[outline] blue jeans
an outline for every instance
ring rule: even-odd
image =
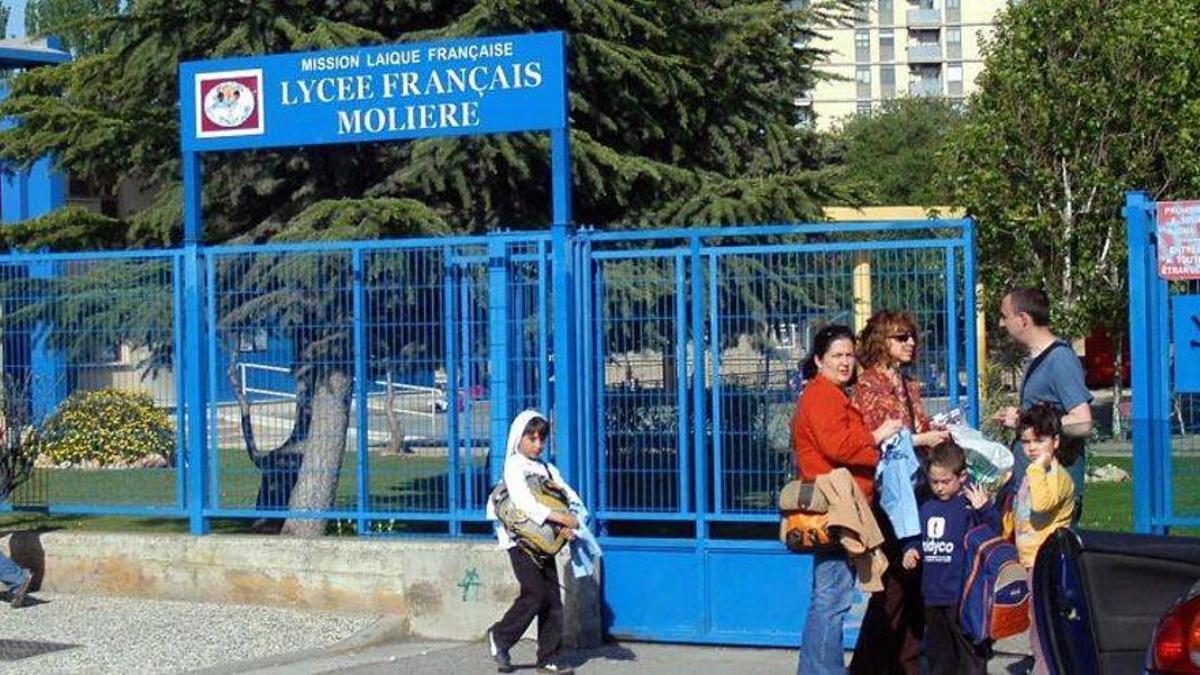
[[[4,555],[0,554],[0,583],[5,584],[8,590],[12,590],[25,581],[26,577],[29,573]]]
[[[810,605],[804,627],[797,671],[798,675],[814,675],[841,674],[845,672],[843,645],[843,622],[850,609],[853,597],[854,581],[853,570],[844,552],[814,554],[813,583]]]

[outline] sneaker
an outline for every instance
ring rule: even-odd
[[[510,673],[515,670],[512,665],[508,649],[501,648],[496,641],[493,631],[489,629],[487,634],[489,646],[490,654],[497,665],[498,672],[505,673]]]
[[[541,664],[537,667],[537,672],[542,673],[552,673],[558,675],[565,675],[574,673],[573,669],[567,666],[561,665],[556,662],[552,661]]]
[[[33,578],[32,573],[26,570],[26,575],[24,580],[12,590],[11,605],[12,608],[20,608],[24,606],[26,602],[28,593],[32,584]]]

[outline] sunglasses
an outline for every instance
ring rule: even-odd
[[[906,342],[910,340],[916,342],[916,335],[911,332],[906,332],[889,335],[890,338],[899,342]]]

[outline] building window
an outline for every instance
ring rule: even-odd
[[[960,28],[946,28],[946,54],[948,58],[962,58],[962,37]]]
[[[869,25],[869,18],[868,3],[864,0],[862,0],[856,4],[854,11],[854,22],[856,26],[865,26]]]
[[[870,34],[868,30],[858,29],[855,34],[855,57],[857,62],[870,62]]]
[[[878,12],[879,16],[878,21],[878,26],[893,26],[894,17],[893,0],[879,0],[878,7]]]
[[[909,93],[914,96],[939,96],[943,94],[941,80],[941,69],[937,66],[913,66],[910,72]]]
[[[856,85],[857,98],[871,98],[871,72],[869,67],[865,66],[859,66],[856,70]]]
[[[872,106],[870,100],[857,100],[856,112],[859,114],[869,114],[872,110]]]
[[[945,0],[945,21],[952,24],[961,22],[961,11],[960,4],[961,0]]]
[[[879,39],[880,61],[893,61],[895,58],[895,42],[894,31],[891,29],[880,30]]]
[[[266,329],[262,328],[244,329],[237,331],[237,350],[240,352],[256,352],[265,351],[268,346],[268,334]]]
[[[946,68],[947,94],[951,96],[961,96],[963,93],[963,69],[961,63],[949,63]]]
[[[895,66],[882,66],[880,70],[880,90],[881,98],[890,99],[895,97]]]

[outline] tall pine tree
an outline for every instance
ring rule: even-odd
[[[779,2],[565,0],[495,0],[475,3],[402,0],[273,3],[263,0],[132,0],[118,12],[70,24],[100,48],[62,66],[32,70],[18,78],[0,113],[20,120],[18,126],[0,134],[0,157],[25,164],[49,153],[70,173],[111,190],[128,178],[153,186],[158,201],[126,223],[71,213],[52,215],[6,234],[13,245],[141,246],[177,243],[181,218],[177,67],[181,60],[556,29],[567,31],[576,220],[602,227],[617,225],[727,224],[815,217],[830,194],[830,182],[814,165],[815,141],[797,126],[796,99],[814,84],[818,51],[806,46],[817,23],[836,16],[840,0],[797,11]],[[549,150],[545,134],[511,134],[218,154],[205,157],[204,219],[208,241],[366,238],[543,226],[548,222]],[[351,381],[346,287],[347,261],[332,256],[282,265],[266,256],[229,273],[241,285],[228,298],[249,300],[220,307],[221,331],[272,325],[292,346],[298,394],[294,434],[279,448],[260,452],[247,430],[247,448],[256,464],[287,472],[301,467],[291,508],[327,509],[332,505],[345,444]],[[313,535],[324,531],[321,521],[288,521],[287,532]],[[433,348],[405,338],[383,347],[389,355]],[[377,272],[394,284],[401,281],[393,267]],[[121,324],[119,302],[109,310],[114,327]],[[259,500],[275,488],[264,483]]]
[[[20,125],[0,135],[0,156],[23,164],[51,152],[71,174],[112,190],[126,177],[154,186],[160,203],[132,220],[126,240],[129,245],[170,243],[179,237],[177,65],[182,60],[553,29],[570,34],[569,71],[576,220],[597,226],[751,222],[816,217],[819,204],[833,198],[824,176],[816,169],[811,134],[797,127],[795,101],[815,83],[819,49],[807,46],[817,25],[835,15],[842,0],[791,10],[781,2],[584,0],[432,3],[414,0],[266,2],[136,0],[112,15],[101,12],[109,3],[93,2],[95,17],[69,22],[78,43],[104,47],[61,66],[34,70],[18,78],[0,113],[20,120]],[[548,223],[548,140],[544,134],[500,135],[216,155],[207,158],[205,219],[209,241],[272,237],[304,210],[325,199],[410,198],[426,204],[457,231],[480,232],[496,226],[537,227]]]

